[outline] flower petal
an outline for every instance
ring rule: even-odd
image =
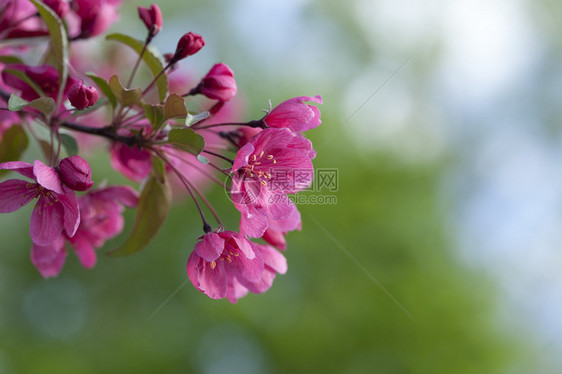
[[[97,197],[102,197],[109,200],[115,200],[121,204],[132,208],[136,207],[138,203],[139,197],[139,193],[129,186],[113,186],[90,192]]]
[[[60,194],[64,193],[63,192],[61,181],[58,172],[53,168],[46,165],[39,160],[35,160],[33,168],[33,172],[38,183],[45,188]]]
[[[75,233],[80,223],[80,214],[78,202],[75,193],[68,188],[64,187],[65,193],[56,195],[56,197],[60,203],[63,209],[64,219],[64,227],[67,235],[70,237],[74,236]]]
[[[194,250],[188,259],[187,268],[188,276],[195,287],[208,296],[214,299],[220,299],[226,297],[227,287],[227,282],[225,270],[222,261],[215,263],[214,268],[207,262],[197,255]]]
[[[31,261],[44,278],[54,277],[59,274],[64,264],[67,252],[64,247],[64,238],[61,235],[49,244],[44,246],[33,244],[31,254]]]
[[[37,192],[35,188],[37,186],[35,183],[31,183],[21,180],[12,179],[0,183],[0,213],[9,213],[17,210],[27,204],[37,196]]]
[[[280,252],[276,250],[272,247],[267,245],[263,245],[254,243],[254,246],[258,248],[263,258],[264,264],[268,267],[281,274],[285,274],[287,270],[287,261],[285,257]]]
[[[61,234],[63,227],[63,217],[64,213],[61,205],[53,202],[48,198],[41,196],[35,206],[31,215],[30,226],[30,235],[34,244],[41,246],[47,246],[52,244]]]
[[[35,177],[33,173],[33,167],[31,164],[21,161],[12,161],[8,162],[5,162],[0,164],[0,170],[11,170],[31,179],[35,180]]]
[[[71,244],[81,264],[86,268],[93,268],[97,261],[97,257],[94,249],[91,243],[85,238],[78,235],[76,235],[71,239]]]
[[[225,245],[225,240],[219,236],[220,235],[214,232],[210,232],[205,234],[202,241],[196,243],[195,248],[195,252],[206,261],[210,262],[216,260],[220,256],[224,249]]]
[[[232,167],[232,171],[234,172],[247,165],[248,163],[249,157],[254,151],[254,146],[250,143],[248,143],[239,149],[237,153]]]

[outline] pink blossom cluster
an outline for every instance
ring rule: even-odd
[[[288,196],[309,188],[313,179],[313,159],[317,155],[304,132],[321,125],[320,112],[315,104],[322,104],[321,96],[298,96],[282,102],[259,119],[242,122],[236,114],[241,109],[235,98],[238,90],[233,70],[225,63],[216,63],[196,82],[178,66],[181,61],[192,59],[205,45],[204,37],[189,31],[179,38],[175,51],[161,55],[153,48],[147,48],[165,25],[159,6],[138,7],[138,17],[147,28],[144,41],[120,33],[107,36],[108,42],[121,42],[125,54],[132,49],[136,52],[134,69],[103,61],[88,66],[92,58],[80,45],[81,41],[102,34],[118,17],[119,0],[4,0],[0,11],[0,41],[10,39],[10,47],[0,50],[0,179],[8,172],[16,172],[27,179],[8,179],[0,182],[0,213],[11,213],[36,200],[30,218],[31,262],[45,278],[60,274],[69,249],[84,267],[93,268],[97,261],[96,250],[104,247],[108,240],[120,234],[124,227],[123,208],[136,208],[135,223],[124,245],[107,253],[114,255],[128,255],[145,247],[156,234],[168,212],[172,191],[175,199],[190,197],[201,219],[203,231],[187,261],[187,273],[195,288],[213,299],[226,298],[233,303],[249,292],[262,293],[270,288],[276,275],[287,272],[287,261],[281,252],[287,248],[286,234],[302,227],[300,212]],[[210,183],[223,184],[226,177],[230,201],[241,215],[238,230],[226,230],[218,214],[204,193]],[[103,176],[94,176],[87,160],[92,150],[101,148],[108,149],[110,164],[114,170],[129,179],[133,185],[106,185]],[[30,63],[37,48],[28,38],[48,37],[51,44],[43,63],[36,65]],[[30,163],[20,160],[31,136],[44,156]],[[188,111],[186,101],[198,94],[206,107],[198,113]],[[152,77],[141,76],[138,69],[145,62],[151,71]],[[215,226],[208,223],[208,213],[214,217]],[[86,66],[95,73],[85,74]],[[57,23],[62,29],[52,31]]]

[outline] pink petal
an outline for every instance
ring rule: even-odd
[[[0,183],[0,213],[9,213],[17,210],[27,204],[37,196],[36,184],[27,182],[23,180],[10,179],[4,182]]]
[[[254,146],[250,143],[248,143],[241,148],[240,148],[236,155],[232,168],[233,173],[234,172],[247,165],[248,163],[249,156],[254,152]]]
[[[56,197],[60,203],[63,209],[64,219],[64,227],[67,235],[70,237],[74,236],[75,233],[80,223],[80,214],[78,202],[75,193],[68,188],[64,187],[65,193],[56,195]]]
[[[248,289],[240,284],[237,280],[236,278],[231,278],[229,283],[228,284],[226,298],[233,304],[235,304],[239,298],[246,296],[248,292]]]
[[[31,261],[44,278],[54,277],[59,274],[64,264],[67,252],[64,247],[64,238],[60,236],[46,246],[41,246],[33,243],[31,254]]]
[[[21,161],[12,161],[8,162],[5,162],[0,164],[0,170],[11,170],[31,179],[35,180],[35,177],[33,173],[33,167],[31,164]]]
[[[222,253],[224,249],[225,245],[225,240],[219,236],[220,235],[214,232],[210,232],[205,234],[202,241],[196,243],[195,248],[195,252],[206,261],[210,262],[216,260]]]
[[[276,231],[268,227],[268,228],[264,233],[262,237],[263,240],[277,248],[284,250],[286,249],[286,242],[284,233],[280,231]]]
[[[227,231],[221,234],[223,234],[228,233],[236,243],[236,244],[238,248],[244,255],[247,259],[252,259],[256,257],[256,254],[255,254],[250,241],[247,240],[244,235],[241,235],[235,232],[231,231]]]
[[[264,216],[254,209],[244,208],[235,205],[240,212],[241,210],[240,230],[241,234],[249,236],[254,238],[258,238],[262,236],[267,227],[267,220],[265,216]]]
[[[128,186],[112,186],[106,188],[94,191],[92,193],[99,197],[110,200],[114,200],[128,207],[133,208],[137,206],[139,198],[139,194],[132,187]]]
[[[48,198],[41,196],[35,206],[31,215],[30,226],[30,235],[34,244],[41,246],[51,245],[61,234],[63,227],[63,209],[61,205],[53,202]]]
[[[226,275],[222,261],[216,262],[213,270],[211,264],[206,262],[193,251],[188,260],[187,267],[188,276],[195,287],[208,296],[214,299],[224,298],[226,296],[227,284]]]
[[[244,284],[243,280],[250,282],[257,282],[261,277],[264,270],[264,263],[260,253],[257,250],[253,252],[257,255],[252,259],[249,259],[244,256],[236,256],[232,261],[227,268],[230,273],[237,278]],[[220,263],[224,263],[222,260]]]
[[[275,278],[277,273],[271,269],[266,267],[260,279],[256,282],[251,282],[253,283],[242,281],[241,282],[249,291],[256,294],[260,294],[265,292],[270,289]]]
[[[278,220],[268,220],[268,228],[274,231],[285,232],[296,230],[301,230],[301,224],[302,226],[300,213],[297,208],[294,204],[294,209],[290,215],[286,218]]]
[[[38,183],[45,188],[60,194],[64,193],[63,192],[62,186],[58,172],[53,168],[49,167],[39,160],[35,160],[33,168],[33,172]]]
[[[280,274],[285,274],[287,270],[287,261],[285,257],[280,252],[276,250],[272,247],[267,245],[263,245],[254,243],[260,252],[263,258],[264,264]]]
[[[97,257],[94,249],[91,243],[85,238],[76,235],[71,239],[71,244],[80,262],[84,267],[89,269],[94,267],[97,261]]]

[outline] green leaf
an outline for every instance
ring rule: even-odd
[[[164,121],[173,118],[185,118],[188,114],[185,104],[184,99],[180,96],[175,94],[171,94],[167,99],[164,105]]]
[[[164,122],[164,106],[159,104],[153,105],[147,103],[144,107],[145,115],[150,122],[154,130],[158,130]]]
[[[6,68],[1,72],[6,73],[12,75],[16,77],[21,80],[33,89],[38,96],[46,96],[44,92],[39,85],[38,85],[32,80],[26,74],[19,70],[7,68]]]
[[[205,146],[204,138],[200,135],[195,133],[196,132],[189,128],[174,128],[169,132],[168,139],[168,143],[181,150],[197,155],[202,151]]]
[[[39,0],[31,0],[37,9],[41,17],[44,21],[50,34],[51,44],[51,49],[55,57],[54,61],[59,73],[59,90],[57,102],[61,101],[68,74],[67,66],[68,64],[68,37],[67,32],[62,21],[52,9]]]
[[[111,104],[114,109],[117,105],[117,99],[113,93],[107,81],[93,73],[86,73],[86,74],[98,87],[107,98]]]
[[[67,155],[70,156],[78,154],[78,145],[76,140],[71,135],[63,133],[60,133],[60,138],[62,145],[66,151]]]
[[[148,244],[157,233],[167,217],[171,204],[171,195],[169,187],[164,174],[165,169],[163,163],[158,159],[153,159],[153,172],[145,184],[140,197],[135,221],[133,229],[130,235],[124,244],[119,248],[107,253],[112,256],[123,256],[132,254],[138,252]]]
[[[42,112],[43,114],[48,115],[53,111],[55,107],[55,103],[53,99],[49,97],[42,97],[29,102],[19,97],[12,93],[9,99],[8,104],[8,109],[11,111],[19,111],[26,107],[32,107]]]
[[[147,48],[143,54],[142,58],[144,62],[152,72],[154,79],[163,71],[165,67],[161,60],[151,49]],[[144,42],[123,34],[117,33],[106,36],[106,40],[111,40],[118,41],[128,46],[139,54],[143,51]],[[155,83],[158,89],[160,101],[163,102],[167,94],[168,86],[166,74],[162,74]]]
[[[18,125],[14,125],[4,132],[2,136],[2,140],[0,142],[0,163],[10,161],[18,160],[27,147],[29,143],[27,135],[22,126]],[[0,170],[0,176],[8,172],[7,170]]]
[[[124,88],[120,82],[118,77],[115,75],[110,78],[109,82],[109,86],[111,90],[117,99],[122,105],[126,107],[131,106],[137,103],[141,100],[142,95],[142,91],[140,88],[128,89]]]
[[[0,56],[0,63],[7,64],[23,64],[23,62],[19,57],[10,55],[4,55]]]
[[[11,111],[19,111],[26,107],[29,103],[29,102],[16,95],[12,93],[9,99],[8,104],[8,109]]]

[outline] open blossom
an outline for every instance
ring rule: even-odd
[[[81,222],[74,236],[66,238],[75,251],[82,265],[87,268],[92,268],[96,262],[96,255],[94,250],[103,246],[105,241],[114,237],[122,232],[124,225],[124,219],[122,215],[125,206],[132,208],[136,207],[138,203],[138,194],[135,190],[128,186],[113,186],[105,188],[91,191],[82,196],[78,199],[80,208]]]
[[[122,214],[123,206],[134,207],[138,204],[138,193],[128,186],[114,186],[92,191],[78,198],[81,220],[80,224],[74,236],[61,235],[48,244],[44,245],[33,244],[31,254],[31,261],[44,278],[54,277],[59,274],[64,264],[67,253],[64,245],[67,241],[73,249],[83,267],[92,268],[96,264],[97,258],[95,249],[103,246],[105,241],[119,234],[123,230],[124,222]]]
[[[260,251],[249,241],[243,236],[233,231],[225,231],[223,232],[210,232],[204,235],[201,240],[195,245],[195,249],[190,256],[187,263],[187,272],[190,280],[197,289],[213,299],[224,298],[227,294],[228,285],[235,280],[246,287],[250,287],[261,279],[264,271],[264,262]]]
[[[232,168],[233,176],[231,190],[231,197],[235,206],[241,213],[240,229],[242,233],[252,237],[261,237],[272,221],[279,221],[295,215],[296,207],[286,194],[295,193],[306,188],[312,183],[313,175],[312,163],[309,156],[312,148],[310,141],[298,136],[287,129],[265,129],[259,133],[238,151]]]
[[[279,252],[270,246],[253,243],[251,244],[255,252],[259,252],[263,258],[264,266],[264,270],[259,280],[253,283],[242,283],[236,278],[230,278],[227,287],[226,297],[231,303],[235,303],[240,298],[246,295],[248,291],[257,294],[263,293],[271,287],[276,275],[276,273],[285,274],[287,270],[287,262],[285,257]]]
[[[314,97],[306,96],[302,96],[289,99],[276,106],[272,111],[265,116],[262,120],[268,127],[277,128],[287,128],[293,131],[305,131],[321,125],[320,112],[317,107],[310,105],[304,103],[308,101],[322,104],[322,99],[320,95]]]
[[[31,215],[30,234],[33,243],[43,246],[49,245],[60,236],[63,231],[70,237],[74,235],[80,222],[80,216],[77,199],[73,191],[63,184],[57,171],[36,159],[33,165],[20,161],[13,161],[0,164],[0,170],[11,170],[33,180],[33,182],[16,179],[11,179],[0,183],[0,213],[7,213],[15,211],[27,204],[33,199],[39,198]]]

